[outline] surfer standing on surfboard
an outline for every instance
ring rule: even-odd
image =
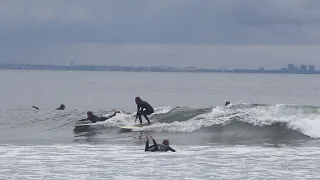
[[[135,120],[135,122],[138,117],[140,121],[141,126],[142,124],[142,116],[141,118],[142,114],[148,122],[150,124],[149,118],[146,116],[151,114],[154,113],[154,109],[153,108],[150,104],[145,101],[141,100],[141,98],[136,96],[135,101],[137,105],[137,112]]]

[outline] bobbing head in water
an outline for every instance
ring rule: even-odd
[[[230,102],[228,100],[225,104],[225,106],[231,105],[230,104]]]
[[[90,111],[88,111],[87,114],[87,119],[90,119],[88,120],[92,119],[93,115],[94,114]]]
[[[65,109],[65,105],[63,104],[61,104],[59,108],[56,109],[59,110],[64,110]]]

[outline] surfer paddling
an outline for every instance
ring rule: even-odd
[[[169,146],[169,140],[165,139],[164,138],[163,143],[158,145],[154,139],[153,139],[152,136],[148,137],[147,138],[145,147],[145,151],[156,152],[156,151],[165,152],[169,151],[176,152],[176,151]],[[149,146],[149,139],[152,139],[153,143],[153,145]]]
[[[93,123],[95,123],[99,121],[104,121],[113,117],[116,116],[117,113],[120,113],[120,111],[116,111],[112,114],[106,117],[100,117],[100,118],[95,115],[90,111],[88,111],[87,114],[87,120],[89,120]]]
[[[155,112],[154,111],[153,107],[147,102],[142,100],[141,99],[140,97],[136,97],[135,100],[136,105],[137,103],[137,112],[135,120],[136,121],[138,117],[140,121],[140,125],[142,125],[142,116],[141,118],[142,114],[144,117],[148,122],[150,125],[149,117],[148,119],[147,115],[150,115]]]

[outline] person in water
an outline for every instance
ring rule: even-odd
[[[228,100],[225,104],[225,106],[231,105],[230,104],[230,102]]]
[[[98,117],[95,115],[90,111],[88,111],[87,114],[87,119],[85,120],[89,120],[93,123],[95,123],[99,121],[104,121],[113,117],[116,116],[117,113],[120,113],[120,111],[116,111],[112,114],[106,117]]]
[[[135,102],[137,105],[137,112],[135,120],[138,118],[139,118],[141,126],[142,124],[142,120],[141,116],[143,115],[144,117],[148,122],[150,125],[149,117],[148,119],[147,115],[151,115],[154,111],[153,107],[148,103],[145,101],[141,100],[140,96],[135,98]]]
[[[63,104],[61,104],[59,108],[56,108],[56,110],[65,110],[65,105]]]
[[[145,151],[156,152],[156,151],[165,152],[169,151],[176,152],[174,149],[169,146],[169,140],[165,139],[164,138],[163,143],[158,145],[154,139],[153,139],[152,136],[148,137],[147,138],[145,147]],[[153,145],[149,146],[149,139],[152,139],[153,143]]]
[[[36,106],[32,106],[32,108],[39,110],[40,109]]]

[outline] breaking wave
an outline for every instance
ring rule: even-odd
[[[204,131],[209,132],[217,136],[226,135],[234,137],[244,137],[248,136],[252,137],[267,136],[271,136],[275,138],[278,136],[285,136],[289,138],[320,138],[320,132],[320,107],[296,105],[284,105],[280,104],[276,105],[254,104],[239,103],[230,105],[227,107],[222,106],[199,109],[195,109],[187,107],[168,107],[156,108],[154,113],[149,119],[155,122],[154,124],[144,127],[145,131],[182,133],[191,133],[199,131]],[[55,111],[45,112],[30,110],[14,109],[16,110],[1,110],[0,113],[1,118],[0,123],[0,129],[28,129],[34,131],[54,131],[57,129],[73,130],[74,122],[85,117],[86,113],[75,110],[59,112]],[[117,128],[122,125],[133,125],[135,113],[123,111],[114,117],[103,122],[99,122],[92,128]],[[99,111],[94,113],[97,115],[108,115],[112,111]]]
[[[156,109],[155,114],[151,116],[151,120],[156,122],[155,123],[143,129],[147,131],[189,133],[202,130],[212,131],[213,132],[221,130],[242,133],[257,132],[255,133],[263,132],[269,135],[293,135],[293,133],[312,138],[320,138],[320,133],[318,130],[320,127],[320,107],[291,105],[272,105],[239,103],[225,107],[219,107],[200,109],[194,109],[186,107],[168,107]],[[134,114],[122,114],[100,124],[109,127],[116,127],[120,125],[133,125]]]

